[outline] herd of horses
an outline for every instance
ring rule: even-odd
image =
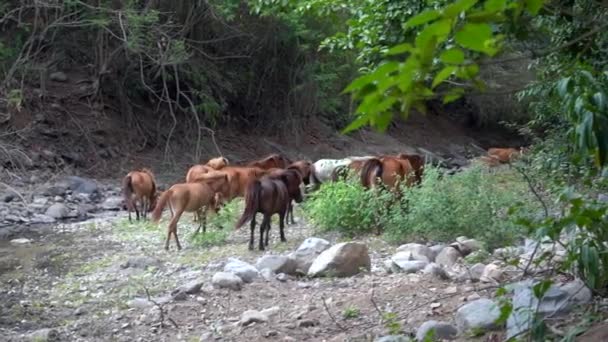
[[[155,177],[151,170],[145,168],[129,172],[123,179],[122,188],[129,219],[132,220],[131,212],[135,210],[136,220],[145,219],[151,211],[153,222],[158,223],[166,206],[171,214],[165,242],[165,250],[169,249],[170,238],[174,237],[178,250],[182,250],[177,233],[177,223],[184,212],[194,213],[194,218],[199,225],[195,233],[206,232],[206,220],[208,212],[218,213],[227,202],[239,197],[244,198],[245,208],[235,227],[240,228],[250,220],[250,234],[249,249],[254,250],[254,235],[256,224],[256,213],[263,213],[263,218],[259,228],[259,250],[263,250],[268,245],[271,217],[278,214],[281,241],[286,242],[284,231],[285,218],[293,224],[293,202],[300,203],[304,200],[303,194],[317,189],[324,183],[343,179],[353,172],[358,175],[361,183],[367,190],[382,186],[396,193],[402,182],[409,187],[419,184],[422,180],[426,160],[421,155],[400,153],[396,155],[385,155],[354,157],[339,159],[321,159],[315,162],[304,160],[292,161],[285,156],[278,154],[271,154],[262,159],[239,165],[232,165],[226,157],[212,158],[204,164],[191,166],[186,175],[185,183],[175,184],[163,192],[157,191]],[[502,148],[490,148],[487,155],[478,159],[490,166],[507,163],[523,153],[524,149]]]

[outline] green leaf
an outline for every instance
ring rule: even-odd
[[[460,64],[464,62],[465,57],[464,53],[461,49],[457,48],[450,48],[442,53],[440,56],[440,60],[444,63],[449,64]]]
[[[536,15],[542,7],[544,1],[542,0],[526,0],[526,8],[532,15]]]
[[[492,30],[489,24],[483,23],[467,23],[456,33],[455,38],[456,42],[462,46],[471,50],[485,53],[492,56],[497,50],[486,43],[491,41],[493,36],[492,34]]]
[[[434,88],[439,84],[451,76],[457,68],[456,66],[447,66],[441,70],[435,77],[432,83],[432,88]]]
[[[533,286],[533,292],[536,298],[540,300],[542,299],[544,295],[549,289],[552,284],[551,280],[546,279]]]
[[[404,28],[410,28],[424,24],[434,20],[440,17],[441,15],[439,11],[435,10],[426,10],[411,18],[404,24]]]
[[[571,78],[569,76],[558,81],[556,88],[558,93],[560,97],[565,97],[565,95],[569,92],[570,88],[570,86],[569,88]]]
[[[366,74],[368,75],[364,75],[357,78],[353,81],[343,90],[343,94],[357,90],[362,88],[366,85],[372,82],[375,78],[373,74]]]
[[[369,122],[369,116],[367,115],[362,115],[357,118],[357,119],[350,123],[347,127],[342,130],[341,134],[346,134],[352,131],[356,130],[360,128]]]
[[[442,14],[444,18],[446,17],[448,18],[452,18],[457,16],[462,12],[467,10],[476,4],[478,0],[460,0],[458,1],[445,7]]]
[[[419,50],[420,60],[421,64],[430,64],[437,44],[444,41],[448,36],[451,31],[452,23],[452,19],[443,19],[428,26],[418,34],[415,41],[416,45]]]
[[[404,43],[391,47],[386,53],[386,55],[396,55],[401,54],[407,52],[414,52],[415,48],[409,43]]]
[[[488,11],[493,11],[495,12],[504,10],[506,7],[506,0],[487,0],[484,5],[484,9]]]
[[[446,104],[455,101],[464,95],[464,89],[460,88],[454,88],[450,90],[450,92],[445,95],[443,99],[443,104]]]

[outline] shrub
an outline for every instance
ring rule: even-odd
[[[538,205],[533,201],[523,180],[511,170],[492,175],[477,166],[448,177],[443,177],[437,169],[430,167],[426,170],[422,184],[418,187],[404,189],[402,201],[399,206],[392,206],[388,220],[387,231],[389,239],[397,241],[406,241],[413,238],[446,241],[461,235],[478,239],[485,242],[488,248],[492,248],[513,242],[523,231],[507,213],[510,208],[516,205],[526,209],[519,215],[526,215],[537,211]],[[522,202],[530,203],[523,207]]]
[[[305,213],[312,222],[323,230],[336,230],[351,236],[372,231],[374,227],[381,226],[388,213],[388,206],[390,198],[389,194],[385,192],[381,192],[377,195],[364,189],[359,183],[353,181],[339,182],[333,182],[324,184],[318,191],[312,194],[310,199],[303,205]]]
[[[203,235],[202,231],[198,234],[192,236],[191,240],[193,244],[204,247],[216,246],[223,245],[229,236],[231,229],[240,214],[241,200],[234,200],[229,202],[216,214],[209,214],[207,218],[207,231]]]

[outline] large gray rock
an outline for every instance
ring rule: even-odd
[[[480,280],[485,270],[486,267],[487,266],[481,263],[477,263],[469,268],[465,273],[464,277],[465,279],[469,279],[474,282],[476,282]]]
[[[69,209],[65,204],[61,203],[56,203],[47,208],[45,215],[51,217],[55,219],[61,219],[66,218],[68,217],[70,213]]]
[[[517,283],[511,286],[514,293],[512,302],[513,304],[513,310],[507,321],[507,338],[517,335],[530,328],[530,323],[535,312],[541,317],[550,316],[557,316],[568,312],[577,305],[584,304],[590,302],[592,298],[592,294],[589,288],[579,279],[575,279],[574,281],[560,285],[551,285],[540,301],[535,296],[533,290],[534,282],[529,280]]]
[[[335,245],[321,253],[314,261],[308,271],[308,276],[321,276],[321,275],[342,277],[355,275],[363,269],[370,270],[371,266],[371,260],[369,255],[367,246],[365,244],[356,242],[343,242]]]
[[[37,213],[33,215],[30,220],[33,223],[52,223],[56,222],[56,219],[50,216],[43,214],[39,214]]]
[[[224,288],[234,290],[240,290],[243,284],[243,280],[235,274],[226,272],[217,272],[212,278],[212,283],[213,287],[218,288]]]
[[[450,267],[456,264],[459,259],[463,257],[462,256],[461,254],[456,248],[452,247],[446,247],[439,253],[435,259],[435,262],[440,265],[447,267]]]
[[[297,267],[296,262],[293,258],[287,256],[275,255],[263,255],[256,263],[256,268],[261,271],[265,269],[269,269],[276,273],[295,274],[296,268]]]
[[[417,341],[422,342],[426,339],[425,338],[430,331],[434,331],[433,336],[434,336],[433,341],[444,340],[448,340],[455,339],[459,331],[452,325],[448,323],[431,320],[424,323],[419,327],[417,331],[416,336]]]
[[[439,279],[444,280],[450,280],[451,278],[450,276],[444,268],[439,265],[435,263],[430,263],[424,267],[423,272],[425,274],[429,274]]]
[[[296,264],[296,270],[301,273],[306,274],[316,257],[326,250],[330,247],[330,243],[326,240],[320,238],[312,237],[303,241],[296,251],[290,254],[290,257],[295,260]]]
[[[205,282],[201,279],[197,279],[189,282],[181,286],[176,289],[176,292],[182,292],[188,294],[194,294],[199,293],[204,283]]]
[[[492,283],[498,283],[502,281],[504,277],[504,273],[502,269],[497,265],[493,264],[490,264],[486,265],[480,279],[481,282]]]
[[[56,184],[56,186],[65,187],[70,190],[74,193],[83,193],[91,195],[94,194],[98,194],[100,190],[97,184],[94,180],[82,177],[74,176],[68,176]]]
[[[240,278],[246,283],[250,283],[258,277],[259,273],[257,269],[252,265],[248,263],[235,258],[229,258],[224,268],[224,272],[232,273],[236,275]]]
[[[397,269],[391,268],[394,270],[401,271],[405,273],[415,273],[425,268],[429,263],[425,260],[408,260],[408,255],[406,254],[397,253],[392,259],[393,264],[397,266]]]
[[[455,318],[459,331],[464,332],[471,330],[489,330],[497,328],[495,321],[500,317],[500,307],[491,300],[482,298],[464,305],[458,309]]]
[[[123,202],[124,201],[123,197],[117,196],[109,196],[111,197],[107,197],[101,205],[101,207],[105,210],[119,210],[122,208]]]
[[[425,261],[430,262],[434,261],[435,253],[428,247],[424,245],[416,243],[408,243],[401,246],[397,248],[397,252],[395,256],[400,255],[405,255],[409,256],[410,260],[421,260]],[[402,259],[405,257],[399,257]]]

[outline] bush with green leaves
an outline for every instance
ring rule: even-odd
[[[531,198],[525,181],[513,171],[491,174],[477,166],[451,176],[442,176],[439,170],[430,167],[425,170],[425,176],[420,187],[407,188],[403,190],[404,195],[400,204],[391,208],[386,229],[389,239],[396,241],[403,242],[419,239],[439,241],[448,241],[462,235],[484,241],[489,249],[512,243],[521,236],[522,230],[508,214],[509,209],[514,206],[525,207],[527,212],[521,215],[533,214],[539,207]],[[521,206],[522,202],[528,203],[526,206]]]
[[[336,230],[351,236],[371,232],[376,227],[381,226],[386,218],[392,195],[384,191],[374,193],[363,188],[359,183],[353,181],[325,183],[318,191],[312,194],[310,199],[305,202],[304,207],[305,213],[313,223],[323,230]]]
[[[192,243],[196,245],[204,247],[215,246],[222,246],[228,238],[234,224],[237,220],[241,212],[241,200],[236,199],[227,203],[222,208],[217,214],[208,214],[207,221],[207,228],[206,233],[202,233],[202,231],[198,234],[192,236]]]

